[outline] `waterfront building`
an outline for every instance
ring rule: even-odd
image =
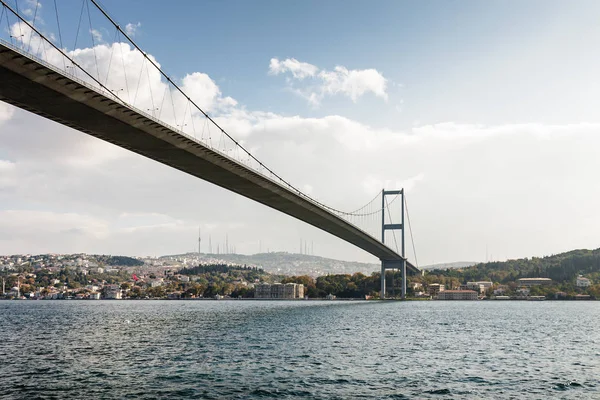
[[[579,287],[587,287],[591,286],[591,281],[587,278],[584,277],[580,275],[577,278],[576,282],[576,286]]]
[[[466,286],[467,290],[473,290],[481,292],[485,292],[485,291],[493,286],[493,283],[489,281],[478,281],[476,282],[467,282]]]
[[[285,286],[290,285],[290,287],[293,287],[293,293],[290,298],[300,298],[300,299],[304,298],[304,286],[303,284],[289,283]],[[289,289],[285,289],[289,292],[291,290]]]
[[[495,290],[494,288],[493,294],[497,296],[499,295],[503,295],[508,291],[508,287],[505,285],[499,285]]]
[[[517,281],[520,286],[530,287],[533,286],[548,285],[552,284],[552,280],[549,278],[521,278]]]
[[[437,299],[440,300],[477,300],[477,292],[473,290],[445,290],[440,292],[439,293]]]
[[[255,286],[255,292],[254,297],[263,299],[267,298],[271,298],[271,285],[267,283],[261,283],[256,285]]]
[[[273,284],[263,283],[255,285],[255,298],[266,299],[296,299],[304,297],[304,284],[288,283],[284,284],[278,283]]]
[[[92,300],[100,300],[100,293],[98,292],[93,292],[89,294],[89,299]]]
[[[121,289],[119,285],[106,285],[105,288],[105,298],[108,299],[122,299],[122,293]]]
[[[295,284],[291,284],[289,283],[284,285],[283,284],[284,288],[283,298],[294,298],[296,297],[296,293]]]
[[[445,291],[445,286],[441,284],[437,283],[433,283],[435,284],[430,284],[428,287],[429,294],[432,296],[436,296],[437,295],[441,292]]]
[[[272,285],[271,286],[271,298],[276,299],[280,299],[284,298],[284,285],[280,283],[276,283]]]

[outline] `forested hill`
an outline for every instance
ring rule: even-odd
[[[430,274],[458,278],[462,281],[489,281],[501,283],[509,283],[520,278],[537,277],[549,278],[556,282],[565,282],[574,280],[579,275],[583,275],[597,282],[600,277],[600,249],[592,250],[586,250],[582,249],[540,258],[538,257],[510,260],[503,262],[496,262],[480,263],[467,268],[451,270],[442,270],[438,269],[429,271]]]
[[[96,260],[104,265],[123,266],[141,266],[145,264],[136,258],[124,256],[97,255],[95,255]]]

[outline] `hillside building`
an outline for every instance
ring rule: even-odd
[[[484,292],[493,286],[493,283],[489,281],[478,281],[476,282],[467,282],[466,286],[468,291],[469,290],[473,290],[481,292]]]
[[[584,277],[580,275],[577,278],[576,282],[576,286],[579,287],[587,287],[591,286],[591,281],[587,278]]]

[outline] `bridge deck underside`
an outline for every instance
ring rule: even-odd
[[[382,260],[389,261],[403,260],[401,256],[365,232],[307,199],[235,161],[120,103],[109,98],[90,88],[5,46],[0,43],[0,100],[16,106],[175,168],[256,201],[315,226],[359,247]],[[409,269],[416,273],[416,268],[409,264]]]

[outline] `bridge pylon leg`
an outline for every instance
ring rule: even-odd
[[[382,227],[381,236],[381,240],[385,245],[385,230],[401,230],[401,255],[403,259],[400,263],[397,262],[386,265],[384,260],[381,261],[381,285],[380,298],[385,300],[386,290],[385,273],[386,269],[401,269],[402,283],[401,293],[402,299],[406,299],[407,288],[406,271],[405,237],[404,220],[405,208],[404,195],[404,189],[386,191],[384,188],[381,195],[382,200],[381,209],[381,221]],[[386,225],[385,210],[386,204],[385,197],[388,195],[401,195],[401,203],[400,207],[401,211],[401,224],[396,224],[390,223]]]
[[[402,299],[404,300],[406,299],[407,285],[407,281],[406,260],[405,258],[402,262],[401,277],[402,275]]]
[[[381,264],[381,277],[380,282],[381,280],[380,298],[381,300],[385,300],[386,292],[385,270],[385,263],[382,259]]]

